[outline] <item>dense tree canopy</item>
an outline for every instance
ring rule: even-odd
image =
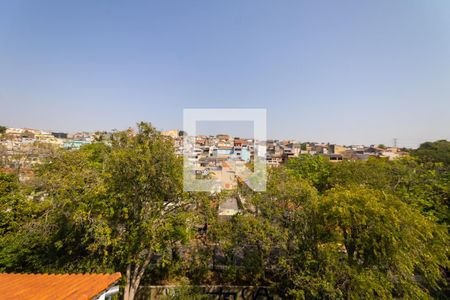
[[[52,272],[65,271],[122,271],[125,276],[125,299],[133,299],[142,278],[152,262],[165,260],[172,255],[172,249],[185,240],[188,232],[186,207],[192,205],[191,199],[182,193],[181,160],[175,156],[171,142],[146,123],[140,123],[136,134],[130,131],[119,132],[114,135],[110,145],[99,143],[86,146],[78,151],[60,151],[37,170],[35,186],[35,192],[41,194],[43,206],[39,215],[32,219],[21,229],[6,238],[15,242],[2,249],[2,259],[13,260],[2,267],[6,270],[23,270]],[[16,184],[9,179],[2,181],[5,190],[13,190]],[[14,200],[15,195],[2,197],[2,203],[8,204]],[[14,223],[8,219],[7,227]]]
[[[450,166],[450,141],[444,140],[441,140],[433,142],[426,142],[420,145],[420,147],[412,152],[412,155],[417,156],[421,161],[426,162],[442,162],[445,166]]]
[[[422,155],[419,148],[414,156],[393,161],[377,159],[331,163],[321,156],[304,155],[289,160],[286,165],[270,170],[266,192],[254,192],[242,184],[235,190],[217,194],[197,193],[189,194],[182,191],[182,162],[174,153],[171,141],[160,135],[150,124],[140,123],[136,132],[129,130],[115,133],[109,137],[75,151],[61,150],[55,152],[36,170],[32,181],[20,182],[15,174],[0,173],[0,271],[13,272],[107,272],[120,271],[124,275],[122,294],[125,299],[133,299],[140,285],[151,283],[246,285],[272,286],[279,295],[296,299],[445,298],[445,273],[448,269],[450,172],[444,156]],[[239,199],[239,214],[224,219],[217,216],[219,203],[231,198]],[[184,297],[194,297],[188,291]]]
[[[331,188],[321,196],[309,182],[299,178],[282,169],[271,171],[268,191],[263,194],[247,193],[247,209],[220,228],[221,233],[217,243],[233,267],[227,270],[228,276],[221,279],[226,281],[260,285],[276,285],[287,294],[295,298],[317,299],[330,298],[348,298],[352,299],[405,297],[410,298],[423,298],[431,292],[437,291],[443,279],[443,267],[448,265],[448,238],[446,226],[439,225],[421,213],[419,209],[406,203],[391,192],[353,184]]]

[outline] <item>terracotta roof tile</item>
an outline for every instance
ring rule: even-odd
[[[108,288],[121,278],[121,273],[107,274],[10,274],[0,273],[0,298],[5,300],[14,299],[21,299],[25,300],[30,299],[49,299],[53,300],[62,299],[92,299]]]

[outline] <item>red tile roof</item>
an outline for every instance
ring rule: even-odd
[[[10,274],[0,273],[0,298],[5,300],[8,299],[50,299],[54,300],[61,299],[92,299],[108,288],[121,278],[121,273],[107,274]]]

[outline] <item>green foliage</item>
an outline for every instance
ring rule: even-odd
[[[110,146],[100,143],[84,146],[78,151],[70,151],[60,150],[36,171],[35,192],[41,195],[44,202],[48,204],[41,213],[18,229],[8,246],[1,250],[5,257],[13,256],[16,270],[24,270],[46,272],[78,272],[121,271],[125,275],[127,266],[142,268],[143,274],[155,257],[159,257],[158,262],[163,265],[171,261],[173,250],[187,241],[190,234],[190,225],[187,220],[190,215],[186,207],[193,204],[182,191],[182,162],[175,156],[172,144],[148,124],[142,123],[138,125],[138,134],[133,134],[128,131],[115,133]]]
[[[85,271],[83,272],[107,271],[103,264],[104,253],[91,251],[91,245],[95,243],[94,234],[102,235],[105,225],[102,219],[92,217],[95,211],[103,208],[106,190],[98,164],[93,158],[91,151],[83,149],[79,151],[59,151],[37,170],[33,193],[29,195],[27,203],[32,204],[31,199],[34,199],[36,214],[19,228],[14,234],[8,237],[11,240],[6,247],[2,249],[6,257],[15,258],[15,271],[22,270],[37,272]],[[84,221],[89,218],[88,222]]]
[[[140,123],[139,132],[135,137],[130,138],[128,132],[121,132],[113,137],[111,152],[106,163],[107,176],[106,181],[109,188],[110,202],[113,208],[112,217],[114,224],[112,231],[114,245],[125,255],[120,258],[123,264],[135,260],[144,249],[161,254],[167,246],[185,238],[186,233],[183,229],[183,207],[190,203],[184,200],[182,192],[182,166],[181,162],[170,149],[174,149],[170,141],[161,136],[152,128]]]
[[[45,201],[39,201],[33,198],[31,194],[27,196],[28,191],[26,186],[21,185],[16,176],[12,174],[0,173],[0,271],[13,271],[36,270],[42,265],[40,261],[32,261],[35,259],[32,239],[36,240],[40,238],[32,236],[34,228],[33,221],[45,208],[47,204]],[[30,256],[26,255],[31,252]]]
[[[47,161],[35,170],[35,177],[31,183],[21,183],[15,175],[0,173],[0,271],[15,272],[97,272],[120,271],[125,276],[124,287],[139,286],[141,280],[146,283],[183,283],[172,299],[193,299],[200,296],[188,284],[261,285],[275,287],[280,295],[297,299],[381,299],[443,297],[444,270],[448,270],[450,171],[443,154],[436,155],[436,149],[446,149],[441,143],[419,148],[413,157],[390,161],[382,159],[332,163],[320,156],[302,155],[297,159],[290,159],[287,165],[268,171],[267,192],[254,192],[242,185],[235,191],[218,194],[201,193],[189,194],[182,191],[182,162],[173,151],[172,142],[146,123],[140,123],[136,133],[130,130],[112,134],[107,140],[84,146],[78,151],[59,150],[51,153]],[[219,203],[230,196],[240,199],[240,212],[227,220],[218,219],[217,212]]]
[[[268,190],[264,193],[254,193],[245,189],[241,191],[245,200],[244,211],[223,224],[214,228],[212,233],[217,243],[217,251],[224,254],[226,266],[221,273],[221,281],[228,284],[278,285],[282,280],[283,266],[280,261],[290,250],[292,241],[298,237],[292,235],[290,228],[304,221],[304,204],[317,199],[317,192],[308,181],[298,178],[286,170],[280,168],[271,171],[269,175]]]
[[[448,267],[448,235],[446,226],[438,225],[412,205],[399,198],[390,187],[391,181],[379,178],[374,180],[370,175],[359,177],[362,183],[367,178],[366,184],[355,184],[353,177],[320,195],[308,180],[298,178],[292,169],[278,168],[270,173],[267,193],[253,193],[246,190],[242,191],[246,200],[246,209],[215,230],[216,245],[224,255],[226,268],[222,267],[220,281],[229,284],[276,285],[290,297],[302,299],[347,298],[353,299],[370,298],[424,298],[436,293],[444,280],[443,268]],[[339,169],[349,167],[343,164]]]
[[[0,124],[0,134],[4,134],[6,132],[7,128],[8,127],[2,126]]]
[[[19,201],[17,193],[19,185],[18,179],[14,175],[10,174],[0,173],[0,234],[4,234],[12,230],[16,227],[16,220],[19,216],[15,210],[15,206],[17,205]]]
[[[412,151],[411,154],[419,158],[423,162],[442,162],[446,167],[450,166],[450,141],[442,140],[432,142],[426,142],[420,145],[418,149]]]
[[[324,191],[327,187],[328,183],[328,178],[330,174],[330,169],[332,164],[328,161],[322,156],[313,156],[308,154],[304,154],[295,159],[289,159],[288,161],[287,168],[295,175],[306,180],[310,181],[310,183],[320,191]]]
[[[164,296],[160,297],[160,299],[165,300],[197,300],[210,299],[212,298],[201,289],[201,288],[193,286],[184,285],[180,285],[179,287],[174,288],[174,289],[171,294]]]
[[[328,181],[329,187],[344,187],[356,185],[362,185],[370,188],[395,194],[397,196],[405,202],[420,209],[425,214],[435,218],[441,223],[448,223],[450,214],[449,206],[450,192],[450,180],[449,171],[440,164],[427,163],[425,164],[419,163],[415,158],[404,158],[394,161],[390,161],[379,159],[370,159],[366,162],[360,161],[347,161],[337,164],[332,164]]]
[[[322,199],[318,206],[318,229],[323,232],[324,238],[319,240],[321,247],[328,250],[334,249],[342,268],[337,280],[339,291],[351,298],[374,298],[398,295],[409,298],[422,298],[427,292],[423,290],[414,275],[419,274],[431,289],[437,289],[439,281],[442,280],[441,267],[448,266],[447,256],[448,252],[447,246],[449,241],[445,227],[440,227],[394,196],[382,192],[361,187],[331,189]]]

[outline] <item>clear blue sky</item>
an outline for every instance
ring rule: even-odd
[[[150,121],[160,129],[181,128],[183,108],[238,107],[267,108],[269,137],[344,143],[391,143],[396,136],[401,144],[413,144],[423,140],[450,139],[450,1],[390,1],[209,1],[44,1],[0,1],[0,124],[17,127],[29,127],[67,131],[125,128],[140,120]]]

